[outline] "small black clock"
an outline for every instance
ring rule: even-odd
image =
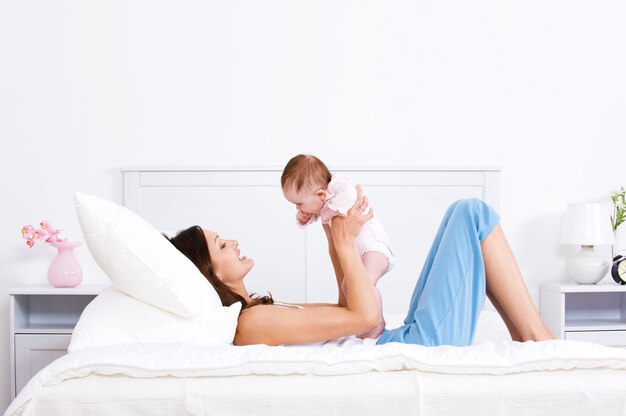
[[[621,285],[626,285],[626,256],[618,255],[613,258],[613,264],[611,268],[611,276],[613,277],[614,281]]]

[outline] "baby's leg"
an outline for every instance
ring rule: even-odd
[[[380,292],[376,287],[377,281],[388,271],[389,265],[388,260],[384,254],[374,251],[363,253],[362,259],[366,272],[372,284],[378,308],[379,318],[379,324],[372,329],[357,336],[362,339],[367,338],[377,338],[385,327],[385,322],[383,317],[382,300]]]
[[[361,258],[365,268],[368,277],[374,288],[378,280],[389,270],[389,263],[384,254],[375,251],[371,251],[363,254]],[[346,297],[347,295],[347,287],[344,279],[341,286],[342,291]]]

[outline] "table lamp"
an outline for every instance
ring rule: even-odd
[[[581,246],[581,251],[566,260],[565,267],[568,274],[575,282],[582,284],[595,284],[605,277],[611,264],[610,260],[602,257],[594,251],[594,246],[603,245],[611,245],[613,241],[613,235],[608,204],[598,203],[570,203],[567,207],[561,237],[561,244],[577,245]]]

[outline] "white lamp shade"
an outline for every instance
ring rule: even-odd
[[[601,203],[568,203],[561,235],[561,244],[584,245],[594,246],[597,245],[611,245],[614,239],[610,217],[609,205]]]

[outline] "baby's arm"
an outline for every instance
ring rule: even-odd
[[[331,209],[326,205],[325,205],[320,212],[319,216],[322,222],[322,224],[329,224],[333,218],[339,214],[338,212]]]
[[[299,227],[303,228],[312,223],[316,221],[319,215],[307,213],[301,211],[297,211],[296,218],[296,222]]]
[[[298,225],[303,226],[307,224],[311,217],[311,214],[306,213],[301,211],[297,211],[296,217],[297,223]]]
[[[357,197],[357,192],[356,188],[357,184],[354,180],[347,176],[343,175],[335,174],[329,183],[327,189],[327,199],[325,202],[325,207],[342,215],[346,215],[347,211],[352,207]]]
[[[320,218],[324,224],[329,223],[336,215],[346,215],[348,209],[352,207],[357,197],[357,183],[349,177],[344,175],[335,174],[329,183],[327,188],[326,199],[323,207],[320,213]]]

